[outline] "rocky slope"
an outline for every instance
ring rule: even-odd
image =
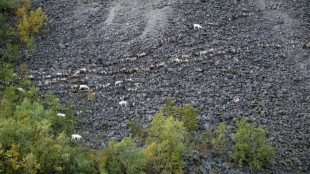
[[[307,173],[310,169],[310,53],[310,2],[306,0],[178,0],[131,0],[89,0],[86,4],[82,0],[34,1],[34,6],[42,6],[48,15],[48,23],[49,33],[38,37],[35,56],[25,55],[34,82],[37,83],[40,91],[53,91],[62,101],[71,100],[77,117],[77,129],[84,132],[87,144],[91,146],[104,146],[111,139],[121,139],[128,131],[128,123],[137,119],[144,127],[148,127],[151,119],[162,106],[166,98],[172,98],[178,106],[191,102],[201,111],[199,115],[199,132],[216,125],[221,121],[227,121],[229,138],[233,133],[234,123],[233,118],[247,117],[249,121],[256,125],[261,124],[269,131],[268,138],[273,146],[277,146],[277,158],[264,171],[268,173]],[[218,173],[250,173],[249,169],[235,166],[229,158],[207,155],[193,157],[187,170],[196,173],[207,173],[211,171]],[[79,85],[87,85],[94,93],[94,99],[89,101],[85,95],[85,91],[79,90]],[[123,95],[128,107],[118,105]],[[194,28],[192,24],[201,24],[201,29]]]

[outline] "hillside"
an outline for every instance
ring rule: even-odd
[[[163,106],[166,99],[171,98],[176,106],[182,106],[192,102],[193,107],[199,109],[196,133],[203,135],[209,129],[214,129],[223,120],[227,126],[227,139],[230,145],[235,129],[235,119],[240,120],[243,116],[254,125],[261,125],[267,132],[267,138],[272,146],[276,147],[276,158],[264,168],[263,173],[307,173],[310,169],[310,32],[310,1],[306,0],[189,0],[158,0],[154,1],[142,0],[100,0],[44,1],[34,0],[32,4],[34,8],[41,6],[48,17],[48,33],[37,37],[34,55],[25,53],[22,60],[27,62],[32,82],[36,84],[40,93],[51,91],[60,99],[60,103],[71,102],[74,114],[77,118],[75,128],[82,135],[85,145],[92,148],[107,147],[110,140],[120,141],[128,133],[130,123],[136,121],[146,129],[150,127],[151,121]],[[254,172],[248,167],[240,167],[230,159],[228,153],[221,155],[195,153],[187,162],[184,173],[249,173]],[[86,85],[90,89],[87,97],[79,85]],[[128,105],[120,105],[119,101],[126,101]],[[193,24],[199,24],[202,28],[196,28]]]

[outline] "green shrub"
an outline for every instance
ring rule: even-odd
[[[21,122],[25,122],[25,124],[33,124],[39,122],[40,122],[44,119],[47,119],[47,116],[43,107],[43,106],[36,102],[31,103],[28,98],[25,98],[20,106],[16,106],[16,110],[14,114],[18,119]]]
[[[0,124],[0,133],[1,143],[0,143],[5,150],[9,148],[9,146],[13,143],[16,136],[16,130],[18,129],[16,121],[12,118],[8,118],[10,119],[1,119]]]
[[[20,2],[20,0],[0,0],[0,9],[15,9],[19,6]]]
[[[0,13],[0,25],[1,23],[0,28],[0,40],[1,38],[0,43],[2,42],[8,27],[8,24],[6,23],[6,19],[4,15]]]
[[[43,101],[41,103],[49,109],[47,109],[45,111],[50,117],[51,122],[51,126],[55,133],[60,133],[62,132],[69,133],[75,123],[75,118],[73,114],[72,108],[69,102],[68,104],[67,102],[66,107],[60,105],[56,96],[49,92],[48,94],[44,95]],[[65,117],[62,117],[56,115],[60,112],[60,111],[65,114]]]
[[[16,11],[16,15],[19,20],[18,27],[17,25],[17,30],[18,30],[21,42],[26,44],[27,48],[29,49],[30,53],[33,53],[34,51],[35,39],[34,35],[40,32],[40,31],[42,27],[47,25],[46,20],[47,20],[47,16],[43,11],[41,7],[38,7],[35,11],[31,10],[29,13],[28,11],[31,5],[29,1],[30,0],[22,0],[22,6]]]
[[[19,50],[19,46],[15,44],[16,45],[9,43],[6,44],[6,49],[4,53],[4,59],[5,59],[12,62],[12,61],[15,62],[20,58]]]
[[[183,122],[178,120],[172,116],[164,117],[163,113],[159,113],[153,119],[150,127],[148,132],[149,134],[146,143],[147,147],[144,151],[148,158],[148,164],[151,169],[151,173],[157,172],[172,173],[177,173],[181,171],[185,164],[185,159],[192,154],[192,151],[185,140],[188,134],[185,127]]]
[[[275,153],[275,148],[271,146],[267,139],[266,138],[266,134],[260,125],[258,128],[256,128],[251,126],[250,124],[246,123],[246,119],[243,117],[240,122],[237,123],[237,130],[235,134],[233,136],[233,140],[234,144],[232,147],[231,155],[234,160],[238,161],[239,164],[242,165],[245,163],[250,164],[250,166],[258,170],[259,169],[265,164],[271,162],[272,159]]]
[[[35,154],[39,162],[40,166],[42,166],[40,170],[41,173],[65,173],[65,172],[70,161],[71,154],[67,152],[71,149],[68,149],[67,142],[70,140],[64,134],[60,134],[55,138],[51,136],[48,130],[50,126],[49,124],[44,124],[40,129],[40,135],[34,144],[34,148]]]
[[[13,79],[14,75],[13,76],[14,71],[13,66],[11,64],[1,61],[0,61],[0,89],[4,87],[7,84],[5,83],[4,82],[7,82],[12,79]],[[1,81],[3,81],[2,83]]]
[[[215,134],[215,136],[211,139],[211,143],[213,147],[212,152],[218,154],[220,154],[224,152],[227,147],[226,132],[226,127],[225,122],[221,122],[217,128],[216,130],[217,134]]]
[[[7,87],[6,87],[3,92],[3,97],[4,97],[12,104],[18,104],[22,101],[21,97],[17,94],[17,91],[16,86],[11,85]]]
[[[131,132],[133,136],[138,137],[136,136],[141,136],[141,135],[144,131],[141,125],[139,125],[135,120],[134,122],[130,122],[128,125],[130,129],[130,134]]]
[[[0,119],[5,118],[9,118],[13,116],[13,110],[10,102],[4,98],[0,100]]]
[[[41,7],[40,7],[35,11],[30,11],[30,13],[28,16],[27,12],[20,17],[22,17],[21,21],[18,26],[18,30],[20,35],[21,41],[27,43],[30,38],[31,40],[31,36],[34,34],[39,33],[40,29],[43,25],[47,25],[45,21],[47,19],[47,15],[43,12]]]
[[[185,127],[190,131],[191,131],[195,130],[197,122],[197,116],[199,112],[199,110],[192,108],[192,104],[190,103],[184,106],[176,108],[177,107],[173,107],[173,103],[171,99],[167,99],[166,104],[162,110],[162,112],[166,112],[167,116],[172,116],[180,120],[181,121],[183,121]]]
[[[124,138],[121,142],[117,143],[113,142],[112,140],[109,144],[109,148],[105,149],[104,153],[103,168],[105,169],[100,169],[110,174],[123,173],[133,174],[140,173],[144,173],[144,171],[146,167],[147,159],[142,150],[137,150],[137,146],[135,142],[130,138],[126,137],[128,138]]]
[[[40,165],[34,154],[30,153],[28,153],[23,160],[22,164],[23,170],[24,168],[24,173],[29,174],[36,174],[38,170],[39,171],[41,166]]]

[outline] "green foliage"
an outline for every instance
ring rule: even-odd
[[[41,166],[40,165],[34,154],[30,153],[28,154],[27,154],[23,160],[22,165],[23,169],[24,167],[24,172],[27,174],[34,174],[38,173],[38,170],[39,172]]]
[[[29,36],[26,41],[26,45],[30,54],[34,54],[35,52],[35,37],[33,36]]]
[[[74,147],[70,146],[70,142],[68,137],[63,133],[58,134],[55,139],[53,136],[49,136],[48,130],[50,125],[46,124],[39,129],[43,132],[38,138],[38,139],[34,145],[35,156],[37,157],[40,166],[45,166],[40,168],[40,173],[78,173],[83,174],[94,173],[95,169],[95,165],[93,160],[88,159],[85,154],[89,153],[88,152],[79,147]]]
[[[233,142],[236,143],[232,146],[232,150],[231,154],[232,158],[237,161],[241,165],[245,163],[250,164],[250,166],[256,169],[260,169],[264,164],[271,162],[272,159],[275,153],[275,148],[271,146],[267,139],[266,138],[266,134],[260,125],[258,128],[256,128],[251,126],[250,124],[246,123],[246,119],[243,117],[240,122],[237,122],[237,130],[235,134],[233,136]]]
[[[137,146],[135,142],[130,138],[124,138],[121,142],[117,143],[113,141],[109,143],[109,148],[107,148],[104,152],[103,167],[103,171],[104,171],[111,174],[122,173],[134,174],[137,173],[144,173],[144,171],[146,167],[147,159],[142,150],[137,150]]]
[[[212,152],[218,154],[220,154],[224,152],[227,146],[226,135],[226,127],[225,122],[221,122],[217,128],[216,130],[217,134],[211,139],[211,142],[213,147]]]
[[[30,42],[33,35],[37,33],[39,33],[40,29],[43,25],[47,25],[47,23],[45,22],[47,18],[47,16],[43,11],[41,7],[40,7],[35,11],[30,11],[29,15],[27,12],[28,8],[24,6],[23,6],[21,11],[19,15],[18,13],[17,16],[20,16],[21,20],[21,21],[18,26],[18,30],[20,35],[20,38],[22,42],[26,43]],[[26,11],[22,11],[25,9],[26,9]]]
[[[14,103],[19,103],[20,101],[20,97],[18,96],[16,86],[11,85],[7,87],[6,87],[3,93],[4,94],[3,97],[5,97],[9,102]]]
[[[72,109],[68,104],[65,108],[59,104],[57,99],[54,95],[50,94],[41,99],[37,94],[36,88],[32,86],[27,79],[23,79],[15,86],[11,85],[5,88],[0,94],[0,146],[0,173],[29,173],[33,174],[38,173],[94,173],[96,170],[96,165],[94,160],[86,157],[87,152],[71,143],[66,133],[69,133],[75,120],[72,114]],[[56,115],[60,111],[67,114],[64,118]],[[17,87],[23,87],[24,91],[17,90]],[[55,118],[62,120],[55,121]]]
[[[191,131],[195,130],[197,122],[197,116],[199,112],[199,110],[192,108],[192,104],[190,103],[184,106],[176,108],[177,107],[173,107],[173,103],[171,99],[167,99],[166,104],[162,110],[162,112],[166,112],[167,116],[172,116],[180,120],[181,121],[183,121],[185,127],[190,131]]]
[[[144,151],[148,158],[148,164],[150,168],[154,171],[159,172],[174,173],[177,171],[181,171],[185,164],[185,158],[189,156],[192,152],[185,140],[185,138],[188,134],[184,125],[184,123],[171,116],[164,117],[162,112],[157,114],[152,121],[151,126],[149,129],[149,135],[146,142],[147,143],[147,147]]]
[[[66,107],[61,106],[58,101],[57,97],[50,92],[48,94],[44,95],[43,99],[41,103],[49,109],[46,109],[46,113],[51,117],[51,126],[55,132],[56,133],[64,132],[69,133],[72,127],[74,126],[75,118],[73,115],[72,109],[70,103],[67,103]],[[62,117],[56,115],[59,113],[59,112],[60,111],[65,114],[65,117]]]
[[[18,84],[19,87],[27,89],[25,88],[32,88],[36,87],[32,84],[30,82],[28,78],[25,77],[21,79]],[[36,93],[36,91],[33,92]]]
[[[13,113],[12,107],[9,101],[4,98],[0,100],[0,119],[4,118],[8,118],[12,117]]]
[[[137,137],[138,136],[142,136],[140,135],[144,132],[142,126],[140,125],[135,121],[134,122],[130,122],[128,125],[130,129],[130,133],[131,132],[133,136]]]
[[[5,83],[1,83],[1,81],[7,82],[12,79],[14,78],[13,72],[14,72],[13,66],[11,64],[1,61],[0,62],[0,87],[5,85]]]
[[[4,165],[5,171],[8,173],[20,173],[21,171],[21,166],[22,162],[21,160],[21,156],[19,152],[20,146],[20,144],[14,144],[14,142],[11,146],[11,149],[6,151],[4,154],[4,160],[5,158]]]
[[[19,6],[20,2],[20,0],[0,0],[0,9],[15,9]]]
[[[20,57],[19,50],[19,46],[15,44],[16,45],[9,43],[7,43],[6,46],[6,50],[5,50],[3,59],[10,61],[17,61]]]
[[[2,148],[6,150],[6,148],[7,150],[12,143],[13,143],[16,136],[16,132],[17,128],[18,128],[15,120],[11,118],[7,119],[2,119],[0,123],[0,136]]]
[[[1,38],[0,43],[3,41],[2,38],[3,40],[8,27],[8,24],[6,22],[6,17],[2,14],[0,14],[0,25],[1,23],[0,28],[0,40]],[[1,2],[1,0],[0,0],[0,4]],[[0,6],[1,8],[1,4]]]
[[[15,106],[20,104],[25,100],[23,99],[27,98],[31,101],[37,101],[38,99],[37,89],[34,86],[30,87],[30,85],[28,86],[29,90],[26,90],[27,86],[24,86],[30,81],[23,79],[22,79],[19,84],[16,84],[16,86],[10,85],[8,86],[4,89],[5,90],[0,92],[0,95],[8,100],[13,108],[15,108]],[[20,90],[25,90],[23,91],[19,91],[19,88],[23,88]]]
[[[34,12],[33,10],[29,11],[29,9],[31,5],[29,0],[21,0],[21,2],[22,6],[16,10],[16,15],[19,20],[18,27],[17,25],[17,30],[19,34],[21,42],[26,44],[27,48],[28,48],[30,53],[34,52],[35,39],[34,35],[40,33],[42,26],[46,26],[47,25],[46,20],[47,20],[47,16],[43,11],[41,7],[38,7]]]
[[[25,98],[20,106],[16,106],[16,110],[14,114],[17,116],[18,120],[19,121],[23,124],[35,124],[36,122],[40,122],[44,119],[47,119],[47,116],[43,107],[43,106],[36,102],[31,103],[28,98]]]
[[[59,144],[58,145],[57,140],[59,137],[55,140],[52,136],[46,135],[44,136],[39,136],[37,141],[35,143],[34,147],[36,152],[36,156],[38,157],[39,162],[43,167],[41,168],[41,172],[44,173],[59,173],[63,172],[65,167],[69,160],[68,154],[66,153],[65,144],[65,143]],[[59,136],[62,137],[61,133]]]

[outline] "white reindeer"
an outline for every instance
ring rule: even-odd
[[[122,100],[119,102],[120,107],[121,106],[125,106],[127,109],[128,103],[127,101],[124,101],[124,96],[119,98]]]
[[[17,88],[17,90],[21,92],[25,92],[26,91],[22,88]]]
[[[79,68],[79,73],[86,73],[87,71],[87,69],[85,68],[81,68],[80,70]]]
[[[82,90],[89,90],[90,88],[86,85],[80,85],[79,89]]]
[[[76,134],[72,134],[71,136],[71,140],[75,140],[78,141],[83,137],[80,135]]]
[[[66,115],[62,113],[58,113],[57,116],[63,117],[67,116]]]
[[[122,81],[116,81],[115,83],[115,87],[118,86],[119,86],[124,82]]]
[[[196,29],[201,29],[203,27],[201,25],[197,24],[193,24],[195,30]]]

